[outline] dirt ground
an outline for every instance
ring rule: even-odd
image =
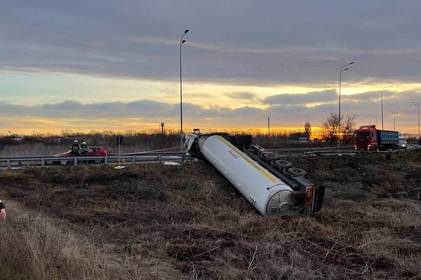
[[[190,162],[181,167],[155,164],[129,166],[125,169],[116,170],[109,166],[90,166],[0,171],[1,190],[6,200],[46,216],[81,239],[100,249],[107,269],[120,271],[111,278],[156,279],[421,279],[421,152],[395,153],[389,160],[382,154],[369,154],[359,157],[304,157],[292,159],[295,164],[307,170],[311,179],[327,188],[325,203],[321,212],[314,218],[298,216],[286,217],[262,217],[247,202],[220,174],[206,162]]]

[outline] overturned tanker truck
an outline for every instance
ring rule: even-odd
[[[251,135],[230,135],[226,133],[217,133],[203,134],[196,130],[186,137],[185,148],[190,155],[197,156],[202,156],[206,159],[263,215],[287,215],[297,213],[312,216],[321,209],[324,195],[324,187],[314,185],[305,177],[306,173],[303,169],[293,167],[291,163],[278,157],[274,154],[257,145],[251,144]]]

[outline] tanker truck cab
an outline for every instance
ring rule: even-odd
[[[305,214],[311,216],[321,209],[324,193],[324,188],[313,185],[305,178],[306,174],[304,170],[291,166],[292,164],[272,154],[261,147],[251,143],[251,135],[230,135],[226,133],[219,133],[201,134],[198,130],[186,137],[185,148],[190,155],[202,157],[215,167],[251,204],[261,215],[287,215],[297,213]]]

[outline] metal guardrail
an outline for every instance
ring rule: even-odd
[[[185,152],[138,152],[134,153],[120,154],[121,158],[129,156],[153,156],[160,155],[181,156],[185,154]],[[52,155],[48,156],[21,156],[5,157],[1,157],[0,155],[0,161],[8,159],[30,159],[35,158],[33,159],[50,158],[74,158],[72,157],[59,157]],[[110,157],[117,157],[120,155],[116,154],[110,154],[107,156],[99,156],[99,158]],[[90,157],[84,157],[87,158],[96,158],[92,156],[88,156]],[[77,156],[77,158],[82,158],[82,156]]]
[[[279,156],[301,156],[322,155],[338,155],[336,154],[344,155],[348,155],[363,154],[368,152],[366,151],[354,150],[353,146],[343,146],[339,151],[337,147],[330,147],[308,148],[289,148],[269,149],[266,150],[272,152]],[[416,150],[421,149],[421,145],[408,145],[407,149],[400,149],[381,151],[376,151],[379,153],[386,153],[407,152]]]
[[[265,150],[275,153],[276,155],[283,156],[309,155],[312,154],[339,154],[355,152],[352,146],[342,146],[339,150],[338,147],[315,147],[289,148],[267,149]]]
[[[323,151],[338,150],[338,147],[336,146],[333,146],[329,147],[298,147],[286,148],[266,149],[265,150],[273,152],[297,152],[316,151]],[[348,150],[353,148],[353,146],[341,146],[340,150]]]
[[[166,153],[160,154],[154,153],[156,154],[128,155],[95,156],[87,157],[82,156],[74,157],[56,157],[52,156],[36,157],[33,156],[29,157],[8,157],[0,158],[0,168],[24,167],[47,166],[65,166],[72,165],[76,166],[80,164],[91,163],[101,164],[120,163],[152,162],[173,161],[184,161],[187,156],[183,153]]]
[[[80,164],[93,163],[99,164],[138,163],[143,162],[182,161],[192,158],[183,152],[162,152],[158,153],[148,152],[140,152],[131,154],[102,156],[86,157],[81,156],[75,157],[34,156],[2,157],[0,157],[0,168],[26,167],[61,166],[67,166],[72,165],[76,166]],[[332,155],[337,154],[337,147],[324,147],[322,148],[293,148],[267,149],[267,151],[271,151],[280,156],[292,155],[294,154],[299,156],[316,155]],[[355,154],[359,152],[344,146],[341,150],[341,154]],[[398,150],[401,152],[421,149],[421,145],[408,145],[408,149],[404,150]],[[392,152],[397,152],[397,150]]]

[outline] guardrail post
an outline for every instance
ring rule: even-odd
[[[74,158],[74,166],[77,166],[78,165],[78,161],[77,158]]]
[[[107,164],[108,162],[108,157],[107,155],[104,159],[104,163]]]
[[[158,160],[160,164],[161,162],[161,155],[158,155]]]
[[[45,165],[45,160],[43,158],[41,161],[41,166],[44,167]]]
[[[135,160],[135,156],[132,156],[132,162],[133,162],[137,161]]]
[[[7,160],[6,162],[7,168],[10,168],[11,167],[11,163],[10,160]]]

